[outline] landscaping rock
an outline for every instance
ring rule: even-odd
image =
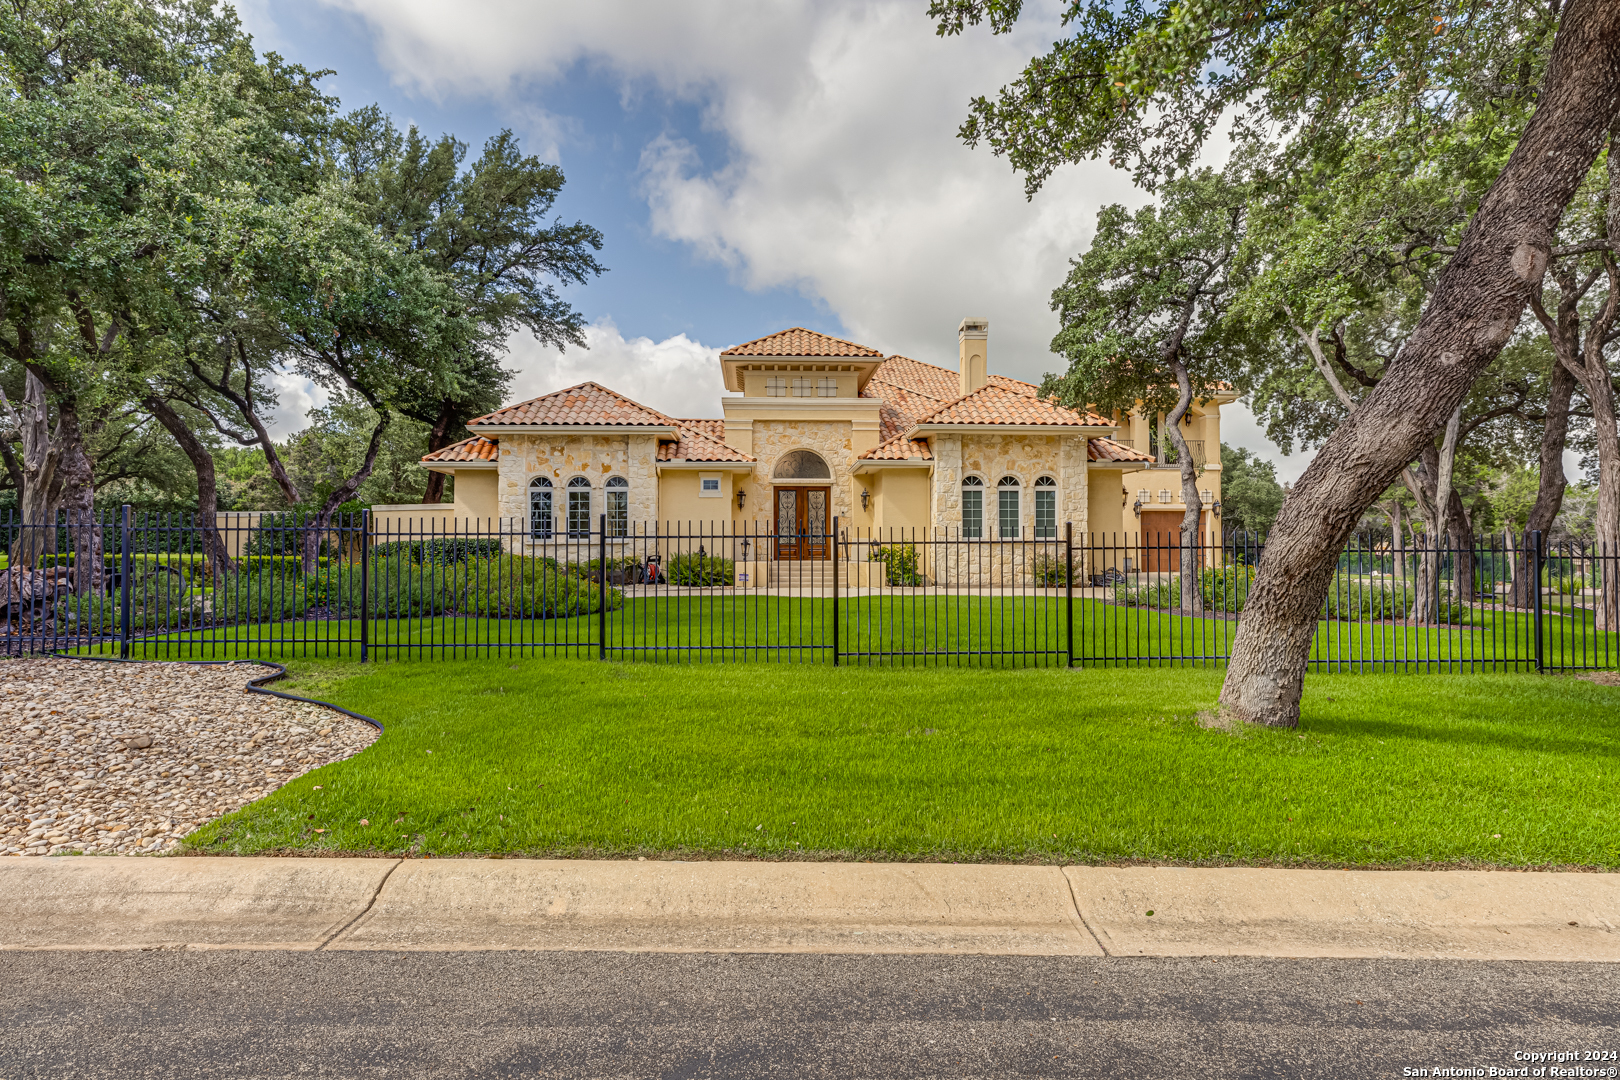
[[[265,671],[256,665],[204,666],[152,663],[115,664],[51,659],[20,659],[0,662],[0,855],[39,855],[71,852],[132,854],[169,850],[204,822],[240,808],[307,772],[358,753],[379,736],[372,726],[322,707],[244,693],[245,684]]]

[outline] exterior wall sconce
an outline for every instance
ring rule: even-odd
[[[1139,518],[1142,511],[1142,502],[1139,498],[1133,505],[1133,513]]]
[[[1221,505],[1219,501],[1214,501],[1211,507],[1211,511],[1216,518],[1219,518],[1221,513]]]
[[[751,542],[749,538],[745,537],[740,540],[740,545],[741,561],[748,562],[749,558]]]
[[[744,508],[745,498],[746,493],[744,489],[739,488],[736,494],[737,509],[740,511]]]
[[[1129,495],[1128,490],[1122,487],[1122,507],[1123,507],[1129,504]]]
[[[869,491],[866,489],[862,489],[860,496],[861,508],[864,510],[868,509],[869,499]]]

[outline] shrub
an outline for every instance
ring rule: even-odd
[[[683,553],[672,556],[663,569],[670,585],[697,587],[732,585],[734,581],[734,561],[714,556]]]
[[[1031,562],[1031,576],[1036,585],[1047,588],[1065,587],[1069,582],[1071,574],[1071,567],[1067,559],[1059,555],[1043,551],[1036,551]]]
[[[391,541],[373,545],[371,550],[372,558],[384,559],[405,557],[417,564],[437,564],[466,561],[473,558],[493,558],[503,554],[503,542],[498,538],[448,537]]]
[[[1255,570],[1252,566],[1237,564],[1219,568],[1205,568],[1199,575],[1199,586],[1207,610],[1237,613],[1242,611],[1255,576]]]
[[[1115,587],[1115,602],[1128,607],[1146,607],[1163,609],[1177,607],[1180,603],[1180,586],[1178,577],[1172,577],[1166,580],[1135,585],[1121,584]]]
[[[251,567],[220,577],[213,591],[212,611],[216,618],[229,623],[275,621],[304,617],[311,605],[305,577],[299,572],[279,566]]]
[[[1347,575],[1334,575],[1325,604],[1325,618],[1332,620],[1377,620],[1406,618],[1412,605],[1412,590],[1409,586],[1369,582],[1357,576]]]
[[[562,618],[598,612],[600,606],[601,586],[585,577],[558,567],[553,560],[518,556],[466,564],[465,610],[476,615],[510,618]],[[623,592],[609,587],[606,591],[608,610],[616,609],[623,604]]]
[[[640,568],[642,564],[641,560],[635,556],[609,557],[606,561],[608,573],[622,572]],[[584,562],[567,565],[569,570],[595,580],[602,560],[594,559]]]
[[[869,554],[869,561],[879,561],[885,563],[885,583],[890,586],[918,586],[924,583],[920,569],[920,556],[914,544],[907,543],[873,547]]]

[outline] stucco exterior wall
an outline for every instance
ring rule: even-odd
[[[880,500],[873,525],[881,532],[892,530],[915,531],[926,535],[932,527],[930,481],[928,470],[920,469],[886,469],[874,475],[880,480]]]
[[[499,502],[499,469],[484,469],[455,470],[454,497],[454,515],[459,518],[486,519],[495,518],[500,515]]]
[[[730,528],[735,509],[734,483],[732,473],[704,473],[684,469],[666,471],[658,477],[658,510],[660,523],[700,524],[707,530],[725,531]],[[702,475],[718,475],[722,491],[719,497],[701,496],[700,479]]]

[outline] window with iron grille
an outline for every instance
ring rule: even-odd
[[[591,534],[591,499],[590,480],[581,476],[576,476],[569,481],[567,495],[567,534],[570,539],[589,538]]]
[[[815,392],[812,378],[799,376],[792,379],[792,397],[813,397]]]
[[[818,379],[816,383],[817,391],[817,396],[825,398],[833,397],[837,397],[837,382],[836,378],[828,377],[823,377]]]
[[[622,537],[628,535],[628,482],[623,477],[613,476],[606,482],[605,503],[605,511],[607,519],[607,534],[613,537]]]
[[[530,510],[531,538],[537,540],[546,540],[552,537],[554,525],[553,510],[553,493],[551,481],[545,477],[536,477],[531,481],[529,502]]]
[[[1021,536],[1020,519],[1020,497],[1019,482],[1016,477],[1006,476],[998,480],[998,534],[1000,539],[1017,539]]]
[[[1057,488],[1056,481],[1047,475],[1037,479],[1034,486],[1035,539],[1055,539],[1057,535]]]
[[[787,396],[787,379],[782,376],[772,376],[766,377],[766,396],[775,397]]]
[[[963,479],[962,496],[962,519],[961,534],[964,539],[983,538],[983,481],[975,476],[968,476]]]

